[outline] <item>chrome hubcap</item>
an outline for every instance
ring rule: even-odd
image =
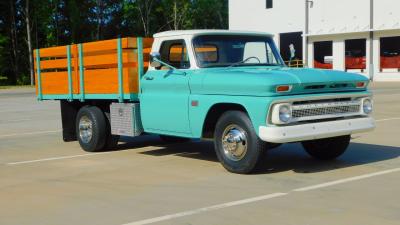
[[[225,156],[231,160],[235,161],[239,161],[240,160],[246,155],[247,149],[247,142],[246,133],[242,128],[238,126],[233,124],[226,127],[223,133],[222,138],[222,143]]]
[[[91,141],[93,133],[92,126],[92,122],[87,116],[83,116],[80,118],[79,125],[79,134],[81,141],[85,142],[83,143],[88,143]]]

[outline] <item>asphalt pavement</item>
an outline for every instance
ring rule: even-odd
[[[252,175],[240,175],[227,172],[218,162],[211,143],[197,140],[189,143],[169,144],[162,142],[156,135],[123,140],[116,151],[96,153],[88,153],[81,150],[77,142],[63,143],[61,136],[61,127],[59,103],[55,101],[37,102],[33,88],[0,90],[0,224],[14,225],[81,225],[165,224],[182,225],[245,225],[249,224],[300,225],[342,224],[351,225],[400,225],[400,83],[373,83],[375,116],[377,127],[373,132],[353,135],[352,144],[344,155],[332,162],[320,162],[309,157],[299,144],[287,144],[270,151],[265,168]]]

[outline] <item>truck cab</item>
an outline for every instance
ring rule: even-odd
[[[75,121],[76,138],[86,151],[97,151],[118,140],[118,135],[133,136],[144,134],[156,134],[169,141],[185,141],[195,138],[213,140],[216,153],[220,162],[228,171],[236,173],[249,173],[262,164],[267,150],[285,143],[300,142],[308,154],[320,160],[332,160],[344,153],[348,146],[352,134],[372,130],[375,126],[371,116],[373,105],[372,94],[368,89],[369,80],[362,75],[340,71],[305,68],[290,68],[285,65],[270,34],[258,32],[217,30],[189,30],[185,31],[169,31],[155,34],[150,54],[147,72],[139,76],[137,99],[118,101],[106,101],[98,100],[74,105],[75,115],[71,117]],[[68,127],[68,116],[63,115],[63,127]],[[64,102],[64,108],[68,108],[70,103]]]
[[[342,154],[348,146],[351,134],[370,130],[374,128],[374,122],[370,115],[372,110],[372,97],[367,88],[369,81],[362,75],[338,71],[303,68],[289,68],[285,66],[274,43],[271,35],[265,33],[225,31],[171,31],[155,35],[151,58],[151,66],[142,79],[140,101],[143,128],[147,132],[193,138],[206,138],[214,140],[218,158],[229,171],[236,172],[249,172],[257,165],[258,161],[268,148],[282,143],[301,142],[308,153],[317,158],[326,160],[335,158]]]

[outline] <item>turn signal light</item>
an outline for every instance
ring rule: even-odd
[[[366,82],[357,82],[356,85],[357,88],[362,88],[366,87]]]
[[[276,92],[289,92],[291,90],[291,86],[289,85],[281,85],[276,87]]]

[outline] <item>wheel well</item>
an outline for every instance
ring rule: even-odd
[[[109,113],[109,105],[110,105],[112,101],[100,100],[95,100],[83,102],[76,101],[72,101],[70,102],[65,100],[61,100],[60,102],[61,114],[63,133],[63,140],[66,141],[75,141],[77,140],[76,135],[76,127],[75,123],[77,114],[82,107],[89,106],[96,106],[102,110],[105,114]]]
[[[215,127],[218,120],[223,113],[227,111],[234,110],[242,111],[246,113],[247,113],[246,109],[241,105],[240,104],[228,103],[220,103],[212,106],[208,112],[204,122],[202,134],[203,139],[204,138],[213,138]]]

